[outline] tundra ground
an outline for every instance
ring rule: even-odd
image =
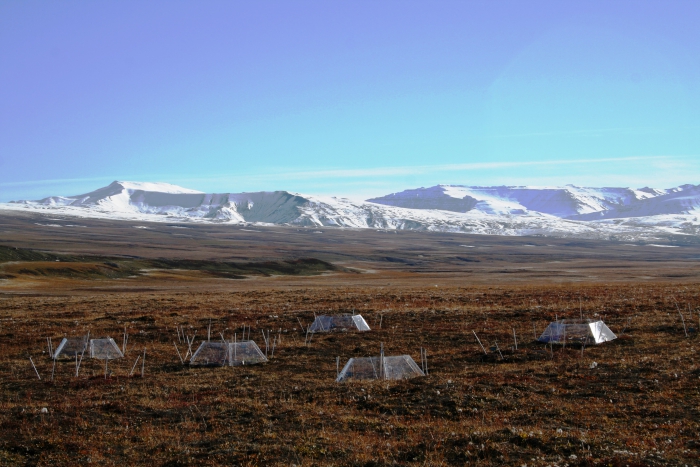
[[[699,465],[700,369],[697,362],[699,285],[622,284],[618,285],[569,285],[370,288],[325,287],[194,293],[101,293],[75,296],[5,295],[0,300],[0,463],[7,465],[73,465],[91,462],[112,465],[561,465]],[[251,326],[251,336],[264,350],[263,329],[279,342],[268,364],[244,367],[192,368],[181,364],[174,347],[184,354],[187,346],[177,340],[176,325],[198,343],[205,337],[211,319],[211,339],[241,339],[244,325]],[[428,350],[429,376],[405,381],[335,383],[337,356],[342,364],[350,357],[376,355],[383,341],[387,355],[410,353],[418,362],[420,346]],[[76,378],[74,361],[53,363],[47,355],[47,336],[55,347],[63,335],[113,336],[120,345],[125,326],[129,336],[126,359],[110,362],[106,375],[102,362],[85,359]],[[602,317],[620,338],[603,346],[548,348],[534,339],[554,317],[572,317]],[[366,333],[315,334],[307,346],[299,321],[308,326],[315,314],[349,312],[361,312],[373,329]],[[129,378],[135,360],[146,352],[143,378],[140,361]],[[486,349],[486,355],[473,336],[475,331]],[[42,379],[38,379],[28,359],[33,360]]]

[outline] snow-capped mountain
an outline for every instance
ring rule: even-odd
[[[677,188],[666,190],[656,196],[645,198],[643,202],[633,202],[618,206],[614,209],[610,209],[587,213],[583,213],[577,216],[571,216],[572,219],[585,220],[614,219],[634,217],[648,217],[662,215],[685,214],[700,215],[700,185],[696,186],[692,185],[684,185]]]
[[[13,203],[36,208],[43,206],[55,208],[71,208],[67,212],[81,212],[87,215],[123,218],[142,218],[149,215],[159,218],[191,220],[212,220],[242,222],[262,222],[275,224],[292,222],[300,215],[296,208],[309,201],[287,192],[274,192],[209,194],[164,183],[120,182],[116,181],[107,186],[83,195],[64,197],[54,196],[35,201],[17,201]],[[79,211],[74,208],[84,208]]]
[[[309,196],[285,191],[211,194],[162,183],[116,182],[84,195],[64,197],[55,196],[35,201],[16,201],[0,207],[4,209],[25,210],[78,216],[151,221],[249,223],[307,226],[330,226],[356,228],[400,229],[508,235],[543,235],[632,240],[666,237],[670,234],[700,235],[700,186],[688,185],[666,190],[653,189],[558,187],[478,187],[445,185],[409,190],[362,202],[355,202],[344,198]]]
[[[636,190],[628,188],[587,188],[570,185],[563,187],[530,187],[516,186],[480,187],[445,185],[407,190],[367,201],[374,203],[416,209],[437,209],[458,212],[480,211],[489,214],[522,214],[533,211],[552,215],[561,218],[606,212],[629,206],[641,201],[667,194],[670,190],[659,190],[648,188]]]

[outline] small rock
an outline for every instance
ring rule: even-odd
[[[595,361],[591,363],[589,367],[590,369],[594,369],[598,366],[597,361],[596,363]]]
[[[43,413],[48,413],[48,409],[45,407],[41,409],[40,412]]]

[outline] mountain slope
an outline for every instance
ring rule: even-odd
[[[547,187],[475,187],[442,185],[405,191],[362,202],[355,202],[344,198],[309,196],[283,191],[266,192],[209,194],[167,184],[114,182],[108,186],[83,195],[64,197],[51,197],[36,201],[19,201],[4,205],[4,209],[27,210],[67,215],[162,222],[205,222],[279,224],[315,227],[326,226],[353,228],[402,229],[504,235],[543,235],[630,240],[663,238],[669,235],[697,235],[700,228],[697,217],[700,204],[700,186],[686,185],[671,190],[615,188]]]
[[[564,218],[611,210],[665,194],[668,190],[617,188],[597,188],[577,187],[570,185],[563,187],[525,187],[521,186],[477,187],[446,185],[439,185],[434,187],[409,190],[367,200],[372,203],[416,209],[437,209],[458,212],[467,212],[475,210],[490,214],[522,214],[526,212],[533,211]]]
[[[583,220],[617,219],[622,218],[643,217],[678,214],[700,215],[700,185],[683,185],[683,186],[670,190],[663,194],[650,198],[645,199],[609,210],[584,214],[572,217],[572,219]]]

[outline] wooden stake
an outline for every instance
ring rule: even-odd
[[[495,345],[498,352],[500,356],[501,360],[503,360],[504,359],[499,347],[497,343],[497,341],[495,341]]]
[[[473,333],[477,341],[481,347],[485,355],[488,355],[487,352],[484,347],[474,330],[473,329]]]
[[[517,338],[516,333],[514,327],[513,329],[513,334],[515,346],[515,350],[518,350]]]
[[[79,371],[82,361],[82,360],[84,353],[84,349],[83,352],[82,351],[80,359],[77,363],[76,373],[76,377],[80,376],[79,375]],[[77,359],[77,353],[76,355],[76,361]]]
[[[686,339],[688,336],[687,329],[685,323],[684,318],[680,310],[681,309],[678,309],[680,317],[681,317],[682,322],[685,335]]]
[[[146,348],[144,348],[144,350],[142,362],[141,376],[143,379],[144,375],[145,362],[146,354]]]
[[[41,378],[38,372],[38,371],[35,366],[31,357],[31,355],[29,358],[33,368],[34,368],[35,371],[39,380],[41,380]]]
[[[131,377],[133,374],[135,368],[141,356],[139,355],[138,355],[136,360],[129,375]],[[178,353],[179,355],[179,350]],[[176,348],[177,350],[177,347]]]
[[[383,342],[381,342],[380,359],[380,376],[379,374],[380,379],[386,379],[386,376],[384,366],[384,349]]]
[[[188,352],[187,354],[193,354],[191,348],[192,345],[194,341],[194,339],[196,335],[196,330],[191,339],[190,340],[187,336],[188,346]],[[185,357],[185,359],[187,359],[187,355]]]
[[[566,327],[564,324],[563,329],[563,345],[562,349],[565,349],[566,345]]]
[[[677,308],[679,314],[681,318],[684,330],[685,335],[686,339],[688,337],[687,330],[685,323],[684,318],[681,311],[679,306],[676,300],[672,297]]]
[[[176,344],[174,342],[174,344],[177,354],[181,361],[181,365],[182,363],[184,366],[184,361],[182,357]],[[132,368],[132,372],[133,374],[133,370]],[[138,362],[138,359],[137,360]]]

